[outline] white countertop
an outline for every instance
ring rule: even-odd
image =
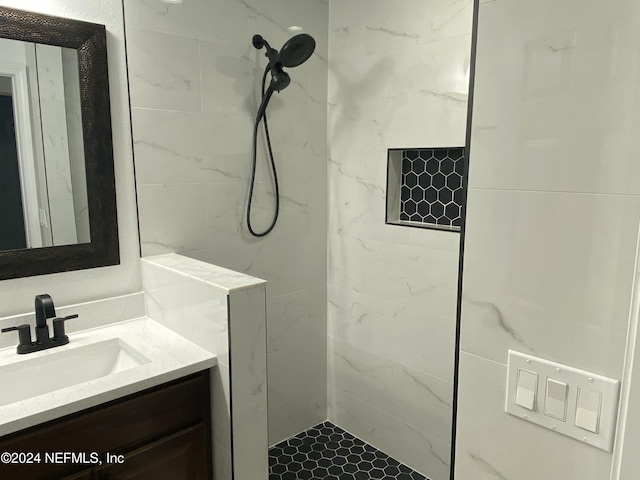
[[[73,413],[207,369],[217,365],[216,356],[149,318],[145,317],[69,334],[70,343],[59,347],[24,355],[17,355],[15,347],[0,349],[0,367],[7,366],[61,352],[90,346],[95,343],[119,339],[145,357],[149,362],[125,370],[27,399],[22,401],[0,406],[0,436],[14,432]],[[0,388],[12,388],[3,384]]]

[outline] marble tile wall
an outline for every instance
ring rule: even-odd
[[[154,257],[141,260],[146,315],[156,321],[216,355],[218,359],[218,365],[211,370],[212,430],[212,439],[214,474],[216,480],[231,480],[232,464],[231,449],[231,418],[229,352],[227,295],[211,286],[198,282],[154,261]]]
[[[326,419],[326,165],[327,27],[328,5],[327,0],[190,0],[173,6],[159,0],[124,0],[126,24],[142,256],[176,252],[267,280],[270,391],[269,396],[270,444],[276,443]],[[268,59],[251,45],[251,37],[259,32],[277,50],[292,34],[286,27],[297,24],[317,40],[316,53],[304,64],[289,71],[293,83],[271,99],[268,111],[270,132],[280,182],[281,208],[278,224],[270,235],[260,240],[249,236],[244,221],[250,171],[253,121],[259,102],[260,80]],[[264,142],[260,141],[253,227],[262,230],[272,212],[273,204]],[[308,377],[303,388],[290,388],[288,380],[304,371]]]
[[[329,24],[329,230],[328,297],[329,349],[329,420],[435,480],[449,479],[449,462],[459,237],[458,233],[385,225],[385,201],[387,148],[445,147],[465,144],[465,133],[472,17],[472,1],[406,0],[391,3],[383,0],[354,0],[347,2],[331,2]]]
[[[480,4],[466,228],[456,464],[456,480],[609,479],[612,455],[504,414],[507,350],[511,348],[621,380],[632,291],[640,210],[640,170],[637,130],[639,125],[640,7],[635,1],[623,0],[586,6],[583,2],[500,0]]]
[[[264,281],[178,255],[161,255],[141,259],[146,311],[149,317],[216,355],[219,363],[211,371],[212,427],[214,476],[215,480],[252,480],[267,477],[267,463],[268,439],[266,370],[266,302]]]

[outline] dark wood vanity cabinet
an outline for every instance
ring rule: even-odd
[[[197,374],[38,426],[0,438],[0,452],[39,454],[39,461],[29,464],[0,464],[0,480],[208,480],[212,478],[210,400],[208,371]],[[69,454],[76,454],[76,458],[70,458]]]

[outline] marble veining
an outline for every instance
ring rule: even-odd
[[[487,301],[474,300],[465,295],[463,297],[465,302],[476,307],[481,311],[487,312],[480,318],[483,320],[489,320],[493,322],[502,330],[514,340],[526,348],[532,353],[536,352],[513,327],[509,325],[502,312],[495,303]]]
[[[176,254],[168,254],[143,258],[141,262],[149,262],[165,268],[173,270],[182,275],[190,277],[198,281],[209,284],[217,288],[226,293],[230,293],[266,284],[265,280],[260,279],[238,272]]]
[[[488,462],[481,457],[476,455],[472,452],[468,452],[469,456],[478,466],[480,470],[488,473],[498,479],[503,480],[507,480],[507,478]]]
[[[443,2],[428,0],[404,0],[395,3],[384,0],[352,0],[348,2],[332,2],[329,17],[328,149],[329,205],[328,319],[329,327],[329,419],[436,480],[449,478],[448,456],[449,452],[458,255],[456,234],[432,230],[385,225],[386,189],[386,153],[389,148],[441,147],[464,144],[471,28],[472,1]]]
[[[289,33],[285,26],[278,23],[273,17],[268,15],[246,1],[244,0],[237,0],[239,4],[243,5],[249,13],[250,17],[254,18],[261,18],[265,20],[270,24],[277,27],[277,28],[286,33]]]
[[[416,33],[411,33],[399,31],[395,31],[387,28],[382,27],[378,27],[366,26],[365,28],[370,31],[381,32],[389,35],[395,37],[403,37],[415,40],[418,40],[420,37],[420,35]]]

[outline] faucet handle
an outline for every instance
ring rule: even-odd
[[[65,328],[64,323],[68,320],[78,318],[79,314],[75,314],[66,317],[58,318],[53,319],[53,340],[60,340],[66,338],[68,342],[68,338],[65,333]]]
[[[14,327],[4,328],[0,330],[3,333],[13,331],[18,331],[19,335],[18,353],[26,353],[20,351],[22,347],[27,347],[32,345],[31,333],[29,324],[24,324]]]

